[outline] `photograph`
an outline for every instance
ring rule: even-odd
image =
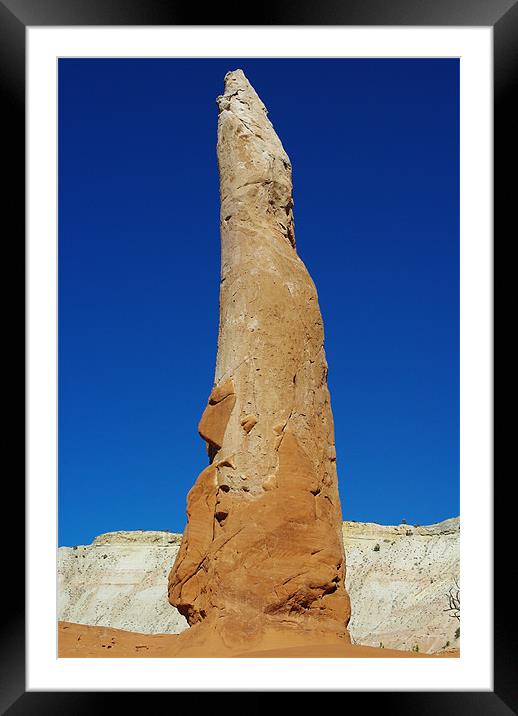
[[[507,716],[517,707],[513,623],[497,603],[512,560],[512,517],[506,515],[494,472],[494,245],[499,226],[512,226],[509,174],[516,123],[518,0],[430,2],[365,0],[203,9],[159,1],[0,0],[0,76],[8,171],[5,201],[10,246],[23,246],[25,275],[25,477],[9,479],[5,502],[15,526],[4,569],[9,603],[0,628],[0,714],[23,716],[45,713],[101,714],[140,692],[170,697],[182,692],[339,692],[378,702],[386,713]]]
[[[57,658],[238,658],[461,659],[460,463],[460,270],[461,62],[459,57],[75,57],[57,60]]]

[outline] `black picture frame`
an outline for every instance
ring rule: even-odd
[[[27,26],[148,25],[283,25],[492,26],[494,34],[494,187],[495,226],[510,232],[510,213],[516,202],[516,182],[509,184],[508,171],[516,165],[515,133],[518,117],[512,103],[518,87],[518,0],[327,0],[274,3],[269,0],[253,6],[232,3],[208,5],[203,8],[203,23],[198,22],[202,8],[167,0],[0,0],[0,83],[3,99],[4,145],[12,154],[12,160],[4,168],[9,180],[4,195],[4,211],[10,215],[9,242],[24,247],[25,219],[25,40]],[[4,550],[3,574],[8,580],[10,609],[2,612],[0,651],[0,712],[16,716],[20,714],[88,714],[114,708],[114,696],[121,697],[124,693],[66,692],[25,692],[25,634],[23,525],[25,521],[24,479],[13,473],[8,487],[12,492],[9,509],[17,526],[17,549]],[[384,712],[432,714],[482,714],[495,715],[517,713],[518,705],[514,645],[516,629],[511,610],[502,605],[494,611],[494,692],[369,692],[367,706],[382,700]],[[510,595],[508,580],[512,578],[514,560],[510,553],[512,518],[507,519],[505,508],[510,509],[509,501],[495,492],[495,516],[494,555],[504,560],[507,552],[506,566],[500,570],[496,561],[494,594]],[[129,696],[136,708],[141,695],[133,693]]]

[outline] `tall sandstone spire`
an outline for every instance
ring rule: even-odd
[[[221,274],[219,338],[214,385],[199,425],[199,433],[206,442],[210,462],[189,492],[187,502],[188,521],[181,547],[169,577],[169,600],[192,624],[211,624],[226,645],[235,645],[279,629],[295,634],[323,633],[347,636],[350,607],[345,587],[345,565],[341,529],[342,518],[337,485],[333,421],[328,390],[323,325],[314,283],[295,249],[291,163],[267,115],[267,110],[241,70],[226,74],[224,94],[217,101],[219,109],[217,150],[220,178],[221,212]]]

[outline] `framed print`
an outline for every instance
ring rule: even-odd
[[[15,169],[8,198],[20,233],[26,229],[27,389],[25,514],[26,534],[26,602],[18,598],[2,629],[2,707],[9,713],[99,709],[98,691],[353,691],[381,693],[397,708],[504,714],[517,707],[508,621],[493,606],[492,283],[492,130],[495,134],[496,215],[505,208],[497,177],[508,158],[502,146],[514,125],[510,101],[516,76],[517,5],[444,4],[376,3],[266,9],[253,19],[238,15],[224,25],[211,9],[202,23],[191,24],[190,12],[160,3],[80,6],[9,1],[0,5],[4,85]],[[25,582],[18,549],[11,572],[17,584]],[[195,445],[196,423],[208,457]]]

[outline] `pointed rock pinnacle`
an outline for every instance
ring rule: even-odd
[[[350,608],[345,586],[345,562],[341,531],[342,519],[337,483],[333,420],[328,389],[323,327],[315,286],[295,248],[291,163],[267,115],[267,110],[241,69],[226,74],[224,94],[218,98],[218,156],[221,202],[220,226],[221,250],[220,321],[214,385],[199,425],[200,434],[206,443],[210,462],[189,493],[187,503],[188,524],[169,581],[169,599],[192,624],[216,634],[228,645],[260,640],[273,630],[287,629],[294,638],[317,633],[340,635],[346,639]]]

